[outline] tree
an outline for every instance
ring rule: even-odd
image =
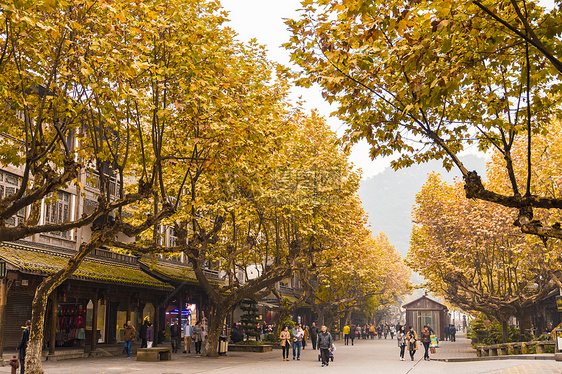
[[[2,25],[2,52],[0,56],[2,112],[0,155],[0,164],[20,167],[23,171],[20,188],[15,194],[0,197],[0,240],[14,240],[38,233],[54,231],[64,231],[88,225],[95,221],[100,223],[90,239],[82,245],[64,268],[46,278],[38,288],[33,302],[32,329],[26,360],[26,370],[31,373],[42,373],[41,354],[45,308],[49,294],[78,268],[82,260],[96,247],[117,241],[118,233],[133,238],[172,214],[176,207],[169,202],[178,201],[181,190],[175,189],[169,199],[165,165],[174,155],[174,151],[164,147],[164,134],[169,125],[171,114],[177,114],[178,76],[186,76],[199,84],[205,81],[201,60],[185,59],[186,64],[178,65],[178,57],[197,56],[202,44],[211,41],[210,34],[221,40],[219,24],[225,19],[220,16],[216,2],[171,2],[153,0],[142,4],[123,2],[70,1],[29,3],[9,1],[1,3]],[[46,198],[47,205],[56,198],[51,197],[58,189],[71,186],[80,189],[85,173],[90,183],[99,183],[98,207],[85,216],[66,222],[39,224],[41,201]],[[150,197],[154,208],[150,214],[129,218],[123,211],[144,205]],[[15,227],[8,224],[8,218],[21,209],[29,209],[27,220]],[[182,48],[178,48],[178,39],[166,38],[174,27],[188,32],[191,44],[182,39]],[[110,187],[111,178],[119,180],[120,189],[116,194]],[[169,60],[177,64],[164,66]]]
[[[345,223],[332,240],[327,250],[317,254],[315,260],[320,266],[307,272],[307,277],[304,278],[305,290],[310,290],[312,304],[318,316],[320,323],[330,325],[343,314],[349,319],[352,311],[357,308],[368,314],[374,300],[377,307],[383,300],[394,299],[403,295],[408,292],[408,280],[410,273],[393,246],[388,242],[388,238],[382,232],[374,238],[366,225],[366,215],[362,209],[358,199],[350,199],[342,209],[345,214],[341,220]]]
[[[480,311],[503,324],[504,340],[507,341],[507,321],[513,315],[519,319],[522,334],[529,323],[528,318],[533,307],[558,285],[550,279],[551,269],[556,266],[552,243],[546,248],[534,237],[527,238],[510,224],[508,209],[482,201],[465,199],[461,184],[452,186],[440,180],[438,175],[432,174],[417,197],[413,217],[415,225],[412,233],[410,250],[407,259],[408,265],[425,277],[428,289],[441,295],[454,305],[464,310]]]
[[[241,317],[241,324],[248,341],[251,336],[256,338],[260,336],[261,332],[258,325],[259,321],[259,317],[257,305],[257,301],[249,299],[242,300],[240,308],[244,313]]]
[[[546,238],[562,238],[562,230],[557,226],[549,226],[536,219],[542,210],[562,208],[562,200],[546,195],[534,195],[533,165],[531,155],[535,135],[547,131],[546,125],[559,114],[560,91],[558,81],[562,65],[558,59],[560,25],[558,8],[547,10],[534,2],[512,0],[496,2],[475,1],[467,3],[447,1],[427,2],[337,1],[304,1],[301,19],[287,22],[294,35],[286,46],[292,50],[292,59],[303,69],[298,82],[303,85],[320,84],[329,103],[338,103],[337,116],[350,126],[344,139],[352,143],[364,139],[371,144],[371,157],[398,155],[392,166],[398,168],[433,159],[442,159],[445,168],[458,167],[464,178],[466,196],[515,209],[515,222],[523,232]],[[504,160],[503,168],[510,179],[509,189],[502,193],[485,186],[477,172],[467,170],[459,156],[462,149],[475,144],[481,150],[497,149]],[[519,138],[527,144],[525,162],[516,169],[513,163],[512,147]],[[521,186],[514,180],[517,173],[525,173],[525,183]]]

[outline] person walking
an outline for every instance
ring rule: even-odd
[[[400,330],[397,333],[397,340],[398,346],[400,349],[400,360],[404,362],[404,355],[407,344],[407,338],[404,326],[401,326]]]
[[[280,344],[282,348],[283,360],[284,361],[289,361],[289,352],[291,335],[289,331],[288,326],[285,326],[280,335]]]
[[[310,328],[310,337],[313,349],[314,351],[315,349],[316,351],[318,334],[319,332],[315,322],[313,322],[311,327]]]
[[[383,328],[384,337],[386,340],[389,332],[388,324],[385,324]]]
[[[180,329],[177,323],[178,322],[172,321],[172,326],[171,324],[170,328],[171,348],[173,353],[177,353],[180,339]]]
[[[449,337],[450,333],[450,329],[449,325],[445,325],[444,330],[444,337],[445,341],[450,340]]]
[[[193,333],[193,328],[191,324],[191,320],[190,318],[186,318],[183,328],[184,338],[184,348],[183,353],[190,353],[191,346]]]
[[[146,337],[146,348],[152,348],[154,340],[154,331],[151,322],[147,322]]]
[[[452,342],[456,342],[456,331],[457,331],[454,325],[455,324],[451,324],[449,328],[449,334],[451,343]]]
[[[193,339],[195,343],[195,353],[197,354],[201,354],[202,336],[202,332],[201,321],[197,321],[196,325],[192,328],[193,334]]]
[[[302,344],[302,340],[304,336],[304,333],[302,329],[298,323],[297,323],[293,329],[292,328],[293,346],[293,360],[295,360],[295,358],[300,361],[300,355]]]
[[[309,331],[307,325],[303,326],[303,330],[304,334],[302,342],[302,349],[304,350],[309,339]]]
[[[147,348],[147,335],[148,321],[148,317],[146,317],[143,322],[139,330],[139,336],[141,340],[141,344],[140,348]]]
[[[431,334],[429,330],[429,326],[426,325],[420,335],[420,340],[424,346],[425,351],[424,354],[424,360],[430,361],[429,352],[429,348],[431,341]]]
[[[20,374],[24,374],[25,370],[25,363],[26,351],[30,337],[31,321],[27,320],[19,342],[17,348],[19,356],[20,366]]]
[[[332,347],[333,340],[331,334],[327,331],[327,327],[324,324],[321,328],[321,332],[318,335],[318,348],[320,352],[322,363],[322,367],[329,365],[329,352]]]
[[[351,330],[349,325],[345,325],[343,328],[344,340],[344,345],[349,345],[350,333]]]
[[[124,336],[125,340],[124,345],[126,352],[127,357],[131,357],[132,344],[134,340],[136,335],[136,331],[134,326],[132,326],[131,321],[127,321],[126,323]]]
[[[418,336],[416,332],[414,330],[412,326],[409,326],[409,330],[406,336],[407,340],[407,344],[409,353],[412,361],[414,360],[414,356],[417,349],[418,351]]]
[[[350,332],[349,336],[351,340],[351,344],[353,347],[354,343],[354,340],[356,336],[357,330],[356,332],[356,327],[353,323],[350,327]]]

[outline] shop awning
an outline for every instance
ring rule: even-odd
[[[141,270],[138,264],[127,264],[116,261],[87,257],[69,279],[74,279],[104,283],[120,284],[162,289],[173,289],[170,285],[159,280],[147,274]],[[28,274],[47,275],[52,274],[63,268],[71,257],[71,253],[63,252],[59,252],[54,249],[49,249],[36,246],[17,243],[0,242],[0,258],[22,273]]]

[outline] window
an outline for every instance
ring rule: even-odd
[[[15,175],[2,171],[0,171],[0,199],[1,199],[14,194],[18,191],[18,188],[21,184],[21,179],[19,176]],[[9,226],[14,226],[19,225],[24,222],[26,215],[26,210],[27,209],[23,208],[18,211],[16,215],[6,220],[6,224]]]
[[[177,246],[177,237],[175,231],[173,227],[170,227],[168,230],[168,242],[167,246],[169,247],[173,247]]]
[[[56,194],[56,200],[51,197],[50,202],[45,204],[45,223],[50,224],[59,224],[67,222],[70,220],[70,193],[59,191]],[[51,234],[65,238],[69,237],[69,232],[51,232]]]

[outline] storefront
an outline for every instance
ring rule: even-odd
[[[151,261],[147,259],[142,259],[139,264],[143,270],[155,278],[172,286],[174,290],[169,296],[165,298],[161,304],[160,323],[168,332],[172,323],[177,324],[183,328],[187,322],[193,325],[199,320],[205,323],[209,308],[206,296],[198,282],[194,272],[189,265],[179,260],[170,259],[166,260]]]
[[[130,319],[135,327],[139,328],[145,315],[152,320],[157,320],[157,305],[174,290],[171,286],[147,274],[140,269],[137,257],[118,254],[103,250],[96,250],[93,254],[85,259],[75,273],[52,293],[48,304],[45,322],[45,346],[49,347],[49,353],[53,355],[56,347],[87,347],[95,351],[97,344],[114,343],[123,341],[124,325]],[[0,243],[0,261],[4,264],[6,271],[1,283],[3,295],[0,299],[0,324],[1,348],[15,348],[21,336],[21,327],[31,316],[31,306],[35,291],[44,278],[62,268],[74,252],[70,250],[65,251],[31,243],[4,243]]]

